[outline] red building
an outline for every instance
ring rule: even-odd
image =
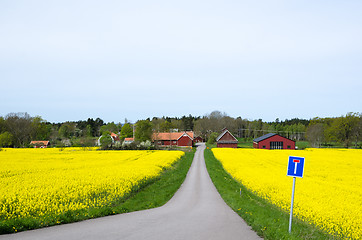
[[[221,134],[216,138],[217,146],[219,148],[237,148],[238,140],[225,128]]]
[[[120,139],[118,135],[112,132],[110,134],[113,140],[112,142],[115,141],[120,141]]]
[[[166,132],[162,133],[153,133],[152,139],[155,144],[163,146],[171,146],[169,145],[178,146],[193,146],[193,132],[179,132],[169,133]]]
[[[290,149],[294,150],[295,148],[295,141],[289,139],[274,133],[269,133],[265,135],[260,137],[253,140],[253,146],[254,148],[263,149]]]
[[[35,148],[46,148],[50,145],[49,141],[31,141],[30,145],[31,145]]]
[[[204,142],[203,138],[201,136],[197,136],[199,137],[194,138],[194,142],[197,143]]]

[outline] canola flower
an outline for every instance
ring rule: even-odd
[[[292,184],[292,177],[285,176],[287,172],[288,156],[294,156],[305,157],[304,178],[297,178],[293,212],[295,216],[311,223],[322,229],[330,234],[349,239],[362,239],[362,151],[355,149],[309,149],[296,151],[290,150],[233,149],[226,149],[214,148],[212,150],[215,156],[222,164],[225,170],[250,190],[274,204],[289,212],[290,207]]]
[[[158,176],[163,170],[168,168],[184,154],[182,151],[92,151],[96,148],[86,150],[79,148],[69,148],[63,149],[49,148],[45,149],[3,149],[0,153],[0,221],[4,222],[13,219],[33,218],[42,221],[70,211],[74,211],[96,207],[108,206],[132,191],[132,189],[149,180]]]

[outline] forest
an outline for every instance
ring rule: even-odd
[[[40,116],[30,116],[27,112],[14,113],[10,113],[5,116],[0,116],[0,147],[31,147],[30,142],[35,140],[38,141],[50,141],[52,147],[62,147],[71,146],[88,147],[97,145],[99,137],[105,134],[115,133],[119,135],[121,141],[128,137],[135,137],[135,141],[142,142],[151,139],[152,132],[194,131],[195,136],[200,136],[206,141],[218,135],[224,127],[231,131],[241,142],[252,142],[253,139],[270,132],[278,133],[295,141],[307,141],[310,147],[329,147],[362,148],[362,114],[350,112],[345,115],[337,117],[305,119],[296,118],[283,120],[277,119],[272,122],[266,122],[261,119],[253,120],[240,117],[234,118],[229,116],[225,113],[218,111],[214,111],[203,116],[199,116],[185,115],[181,117],[155,117],[146,119],[131,123],[126,119],[121,123],[121,121],[105,123],[101,118],[74,121],[70,121],[58,123],[52,123],[47,121]]]

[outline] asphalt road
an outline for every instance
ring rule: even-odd
[[[55,240],[59,239],[66,240],[79,239],[90,240],[94,239],[107,240],[125,239],[132,240],[146,239],[163,240],[180,239],[184,240],[193,239],[201,240],[224,239],[246,239],[251,240],[256,239],[260,239],[242,219],[230,208],[226,204],[219,195],[210,178],[206,169],[203,152],[205,148],[205,144],[200,144],[197,149],[192,165],[182,186],[168,203],[161,207],[153,209],[88,220],[76,223],[62,225],[35,230],[8,235],[1,235],[0,239],[12,239],[23,240],[34,239],[38,240],[49,239]]]

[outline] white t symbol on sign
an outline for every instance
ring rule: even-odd
[[[300,160],[298,160],[294,159],[293,162],[295,163],[294,174],[296,174],[297,170],[298,163],[300,163]]]

